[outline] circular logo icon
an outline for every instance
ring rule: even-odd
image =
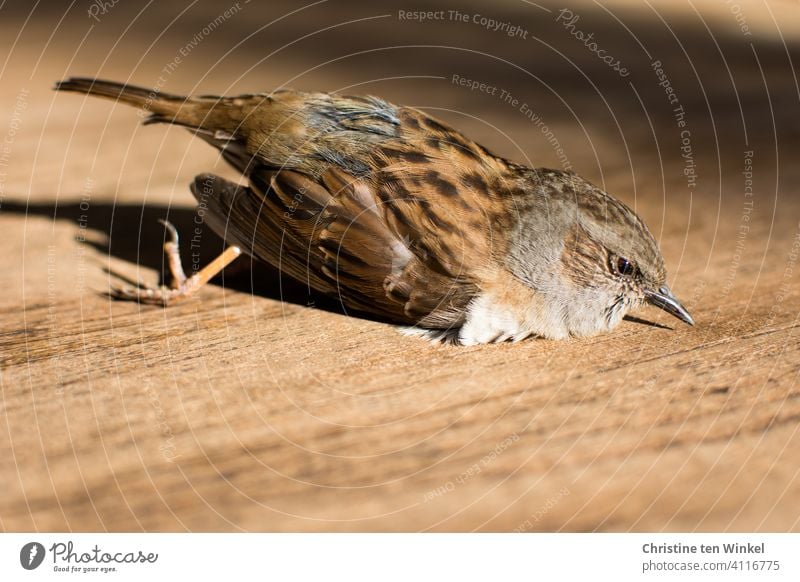
[[[20,562],[23,568],[27,570],[32,570],[41,565],[45,557],[45,549],[43,545],[37,542],[29,542],[23,546],[20,552]]]

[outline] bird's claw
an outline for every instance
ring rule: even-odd
[[[196,275],[188,278],[178,288],[169,288],[165,286],[154,287],[144,286],[138,288],[113,286],[109,290],[108,294],[112,299],[126,301],[134,301],[142,304],[155,305],[166,307],[178,301],[191,295],[198,288]]]
[[[165,307],[192,294],[198,288],[196,275],[187,278],[181,263],[179,251],[179,237],[178,232],[174,225],[165,219],[158,220],[164,226],[167,234],[163,247],[169,270],[169,286],[163,286],[154,287],[143,285],[132,287],[111,286],[108,294],[112,299],[126,301],[133,301],[144,304],[157,305]]]

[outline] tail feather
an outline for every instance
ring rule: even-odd
[[[163,122],[176,124],[192,128],[202,128],[213,124],[219,120],[209,118],[215,104],[219,102],[219,98],[189,98],[118,82],[89,78],[74,77],[55,83],[54,90],[73,92],[116,100],[133,106],[150,113],[143,123],[147,124]]]
[[[166,109],[173,111],[184,102],[185,98],[137,86],[98,79],[73,77],[56,83],[54,89],[60,91],[68,91],[103,97],[121,101],[139,108],[156,112]]]

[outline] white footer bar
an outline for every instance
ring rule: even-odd
[[[800,534],[102,534],[12,534],[0,534],[0,580],[135,580],[193,576],[249,580],[401,581],[456,580],[460,582],[494,580],[717,580],[721,582],[741,580],[800,581]]]

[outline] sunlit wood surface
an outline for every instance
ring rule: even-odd
[[[631,70],[622,78],[555,21],[561,6],[507,2],[491,15],[525,27],[528,38],[510,37],[471,24],[399,22],[398,7],[332,2],[297,13],[246,39],[248,33],[295,8],[283,3],[244,4],[166,73],[164,67],[227,6],[193,8],[170,24],[184,7],[160,5],[137,17],[138,8],[122,1],[96,22],[81,9],[41,14],[23,26],[29,7],[1,8],[0,116],[0,249],[0,528],[7,530],[780,530],[800,529],[800,341],[800,164],[800,94],[789,62],[800,63],[796,5],[741,1],[750,35],[724,3],[604,3],[577,3],[578,25]],[[163,233],[156,219],[169,216],[183,232],[186,265],[208,261],[221,244],[204,232],[199,256],[190,247],[195,211],[187,185],[196,173],[213,171],[234,177],[210,148],[179,128],[141,127],[135,110],[49,91],[53,81],[68,75],[98,75],[181,92],[252,92],[280,86],[368,93],[428,109],[508,158],[554,167],[564,165],[543,130],[503,98],[453,84],[453,73],[499,87],[537,111],[559,141],[572,168],[636,208],[661,242],[673,287],[698,321],[692,329],[649,307],[604,336],[564,342],[538,341],[470,348],[436,347],[401,335],[390,325],[345,316],[269,271],[241,265],[191,300],[166,310],[108,301],[109,269],[152,283],[160,276]],[[686,177],[679,122],[653,67],[659,59],[686,115],[697,185]],[[268,56],[301,36],[340,23]],[[441,47],[370,50],[401,45],[437,45]],[[745,181],[752,164],[752,196]]]

